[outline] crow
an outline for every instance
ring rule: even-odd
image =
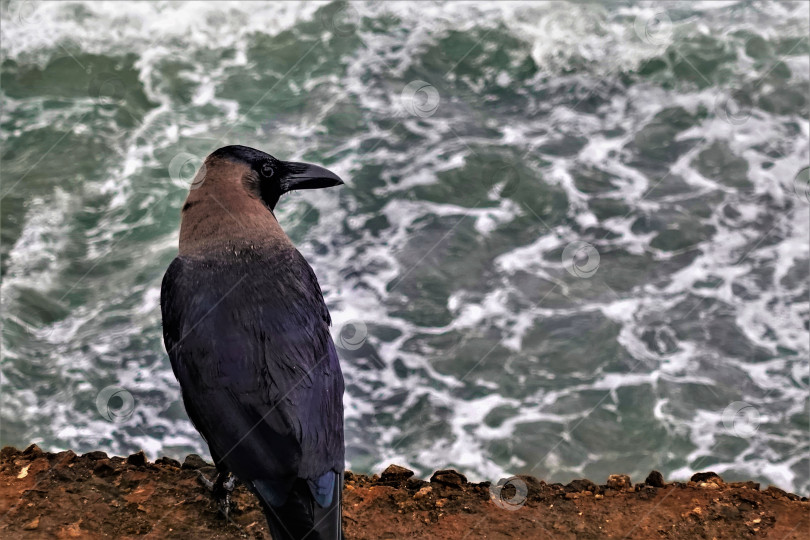
[[[343,399],[344,383],[335,346],[329,332],[331,321],[316,275],[277,222],[274,210],[282,194],[295,190],[322,188],[344,184],[337,175],[318,165],[282,161],[256,149],[237,145],[220,148],[207,157],[194,179],[182,211],[178,256],[172,261],[162,281],[161,302],[164,341],[189,419],[208,444],[218,474],[215,482],[206,482],[227,511],[229,490],[233,488],[233,475],[250,488],[260,501],[273,539],[329,540],[342,538],[341,507],[344,468]]]

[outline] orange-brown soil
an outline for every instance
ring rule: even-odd
[[[347,539],[430,538],[648,539],[733,539],[764,538],[782,540],[810,538],[810,501],[774,487],[762,490],[753,482],[727,483],[712,473],[698,473],[687,483],[665,483],[660,474],[654,472],[642,483],[631,485],[627,476],[613,475],[603,486],[579,479],[566,485],[549,484],[524,475],[501,488],[469,482],[457,471],[437,471],[429,481],[417,480],[408,470],[392,465],[380,476],[346,475],[343,523]],[[182,464],[166,457],[149,463],[141,452],[123,459],[95,451],[78,457],[73,451],[46,454],[34,445],[23,451],[7,447],[0,452],[0,538],[197,538],[269,538],[264,520],[254,496],[241,485],[234,492],[230,520],[225,519],[198,479],[198,470],[211,476],[215,470],[193,454]]]

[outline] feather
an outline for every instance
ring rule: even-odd
[[[187,414],[208,444],[218,467],[224,467],[250,486],[268,508],[307,507],[307,512],[280,512],[307,522],[318,512],[305,503],[304,488],[319,510],[334,508],[341,498],[332,495],[342,487],[344,455],[342,394],[344,387],[337,354],[328,329],[330,319],[314,273],[299,252],[293,248],[268,253],[253,249],[214,258],[177,257],[164,275],[161,297],[165,342],[173,370],[180,384]]]

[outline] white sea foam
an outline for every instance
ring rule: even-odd
[[[396,33],[360,32],[363,44],[351,53],[344,75],[304,82],[306,93],[327,80],[345,90],[369,119],[365,133],[340,141],[327,157],[340,156],[330,167],[349,180],[367,163],[386,163],[376,194],[390,199],[378,212],[390,223],[382,235],[371,235],[354,199],[329,191],[307,193],[306,199],[322,216],[300,239],[300,249],[313,264],[332,312],[335,338],[344,324],[358,319],[397,331],[394,338],[368,337],[384,364],[376,370],[344,362],[349,391],[346,396],[347,439],[368,448],[376,468],[394,460],[425,472],[450,460],[475,479],[493,479],[534,466],[514,453],[506,463],[489,454],[488,443],[514,438],[518,426],[537,421],[560,423],[559,441],[576,445],[576,429],[596,404],[578,404],[561,413],[557,405],[597,391],[607,396],[598,406],[615,413],[621,390],[650,386],[654,395],[651,416],[676,441],[681,434],[696,447],[669,476],[686,479],[699,459],[712,455],[722,432],[722,408],[677,410],[679,396],[664,393],[666,385],[695,385],[711,393],[717,381],[697,364],[706,342],[679,335],[675,352],[653,353],[642,335],[653,320],[667,327],[677,323],[665,316],[690,294],[727,303],[742,337],[776,357],[756,362],[720,355],[713,360],[724,369],[743,372],[761,392],[746,396],[768,422],[785,422],[806,404],[807,365],[792,358],[807,359],[807,287],[783,285],[783,280],[808,260],[810,225],[791,190],[796,171],[807,163],[809,130],[806,119],[778,117],[755,107],[748,122],[738,126],[720,120],[714,110],[720,88],[674,90],[643,81],[618,90],[593,114],[568,105],[536,104],[539,116],[517,115],[501,126],[497,117],[481,120],[496,136],[464,133],[440,111],[429,119],[404,116],[400,106],[400,86],[370,83],[376,74],[404,78],[426,49],[453,30],[472,33],[488,47],[485,33],[500,26],[523,42],[540,71],[524,90],[552,94],[577,82],[596,90],[600,79],[632,71],[699,26],[729,31],[724,8],[740,3],[704,2],[691,6],[694,14],[644,41],[631,24],[660,12],[658,5],[632,4],[612,12],[596,4],[457,3],[351,3],[359,18],[394,18]],[[139,79],[149,100],[157,104],[120,143],[121,160],[81,194],[59,189],[29,201],[20,237],[10,251],[3,287],[4,307],[22,288],[83,290],[87,284],[75,277],[64,287],[70,242],[80,245],[79,261],[97,290],[70,307],[68,316],[31,330],[40,346],[5,351],[9,358],[48,354],[63,388],[54,392],[40,386],[4,392],[4,407],[19,412],[31,441],[123,452],[139,445],[153,458],[164,451],[206,451],[192,425],[168,412],[179,394],[159,341],[159,257],[168,260],[176,244],[176,230],[131,243],[122,235],[148,229],[176,209],[160,203],[176,188],[143,184],[149,170],[166,168],[158,156],[188,138],[211,142],[245,119],[239,102],[216,95],[218,84],[231,69],[250,70],[247,52],[254,34],[274,35],[314,16],[322,3],[193,3],[39,2],[10,3],[4,17],[2,56],[43,66],[56,55],[136,53]],[[542,232],[531,242],[498,255],[492,263],[499,278],[488,281],[485,290],[453,290],[446,302],[452,321],[445,325],[419,325],[390,311],[386,303],[419,261],[400,258],[425,216],[469,221],[482,239],[526,211],[507,197],[496,207],[476,208],[407,198],[414,189],[435,184],[439,173],[463,166],[479,144],[517,147],[549,186],[563,190],[570,202],[566,219]],[[568,283],[562,258],[549,256],[597,225],[617,236],[598,244],[666,264],[674,255],[649,247],[656,233],[634,229],[635,218],[621,215],[599,222],[589,206],[592,196],[578,190],[570,170],[587,163],[617,176],[615,198],[654,215],[696,194],[728,193],[739,216],[732,220],[713,207],[708,221],[718,232],[699,244],[700,255],[657,282],[558,307],[542,301],[514,312],[509,296],[529,296],[509,282],[520,272],[549,280],[570,300],[581,283]],[[620,326],[616,341],[631,358],[625,371],[576,374],[579,380],[513,397],[507,387],[472,370],[466,380],[436,366],[448,350],[413,351],[411,341],[457,333],[465,337],[491,328],[516,362],[531,331],[542,321],[593,312]],[[704,146],[697,145],[670,166],[670,174],[682,177],[691,190],[653,200],[646,195],[656,181],[623,159],[625,148],[662,108],[675,106],[708,115],[676,139],[724,140],[747,161],[754,194],[795,205],[773,219],[779,242],[757,244],[766,232],[757,224],[768,217],[761,200],[736,196],[735,190],[699,173],[691,164]],[[808,477],[794,471],[807,451],[799,434],[764,425],[749,440],[747,451],[711,463],[714,471],[764,477],[784,487],[808,490]],[[34,111],[31,121],[16,124],[6,137],[52,126],[68,127],[93,105],[80,99],[71,110],[43,108],[41,99],[4,98],[4,122],[14,110]],[[297,158],[309,153],[323,121],[342,96],[334,95],[310,117],[301,118],[272,136]],[[107,384],[116,384],[135,394],[136,412],[123,424],[111,424],[85,405]],[[162,84],[158,65],[168,59],[188,62],[193,92],[187,109],[179,108]],[[409,445],[397,445],[410,432],[406,413],[424,397],[446,431]],[[801,6],[754,3],[760,33],[773,38],[772,22],[802,30]],[[556,480],[585,470],[601,458],[586,448],[578,464],[556,446],[539,460]],[[363,142],[393,136],[380,120],[396,119],[419,141],[402,151],[383,145],[361,155]],[[573,156],[543,155],[544,165],[534,164],[539,148],[560,133],[583,135],[587,144]],[[70,220],[95,195],[106,196],[99,223],[71,239]],[[788,138],[786,122],[800,127],[785,155],[775,159],[760,150],[761,145]],[[289,228],[301,213],[305,199],[289,197],[278,207],[279,221]],[[754,299],[741,299],[733,286],[752,283],[763,268],[773,271]],[[514,381],[561,377],[534,358],[526,360],[533,372],[514,374]],[[234,48],[212,71],[201,64],[194,53]],[[795,78],[806,81],[809,75],[805,56],[785,59]],[[492,426],[483,420],[500,406],[521,411]],[[794,443],[800,451],[790,456],[772,455],[770,442]],[[128,353],[144,335],[149,336],[151,360]],[[493,77],[500,87],[520,84],[507,70]],[[467,381],[488,393],[460,398]],[[715,288],[694,285],[719,274],[725,281]],[[344,225],[360,238],[347,244],[339,232]],[[376,419],[388,413],[403,425],[379,425]],[[796,357],[778,356],[777,345],[795,350]],[[105,269],[101,280],[92,274],[95,263]],[[623,129],[622,135],[605,136],[608,129]],[[750,20],[734,28],[751,29]],[[144,286],[143,274],[155,277]]]

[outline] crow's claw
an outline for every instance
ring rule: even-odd
[[[230,506],[231,504],[230,495],[234,488],[237,479],[229,472],[219,472],[216,478],[213,482],[206,477],[201,471],[198,471],[198,478],[203,485],[210,491],[212,496],[217,503],[220,511],[225,516],[226,520],[229,519]]]
[[[208,490],[213,492],[214,488],[214,482],[213,482],[206,477],[202,471],[198,470],[197,469],[198,479]]]

